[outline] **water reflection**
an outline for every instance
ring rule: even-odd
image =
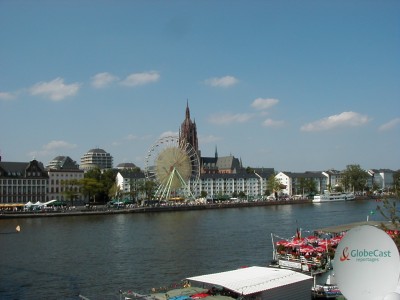
[[[365,220],[371,209],[375,209],[376,203],[372,201],[355,201],[347,203],[292,205],[200,211],[77,217],[44,218],[13,220],[0,220],[0,233],[12,230],[19,224],[23,231],[19,234],[0,234],[0,255],[3,259],[0,263],[0,299],[76,299],[79,293],[93,299],[118,299],[119,288],[148,292],[151,288],[170,284],[187,277],[228,270],[247,265],[266,265],[272,257],[271,232],[283,236],[293,236],[296,228],[311,229]]]

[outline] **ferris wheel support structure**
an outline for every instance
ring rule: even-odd
[[[195,189],[199,181],[200,173],[200,162],[198,154],[190,144],[180,140],[179,137],[173,136],[160,138],[149,150],[145,162],[146,163],[145,172],[147,180],[155,181],[158,186],[155,193],[155,199],[162,200],[171,200],[175,198],[193,199],[195,198],[190,188]]]

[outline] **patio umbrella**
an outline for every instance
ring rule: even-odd
[[[303,253],[307,253],[314,252],[315,250],[315,248],[310,245],[306,245],[301,247],[300,248],[300,252]]]
[[[279,245],[277,246],[281,245],[286,247],[287,245],[288,247],[289,241],[285,240],[280,240],[276,242],[276,245]]]
[[[311,243],[314,243],[318,241],[316,240],[318,240],[316,236],[309,236],[305,238],[307,239],[306,240]]]
[[[306,244],[307,243],[305,238],[296,238],[292,240],[291,243],[292,245],[297,246],[301,246]]]

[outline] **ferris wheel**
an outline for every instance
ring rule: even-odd
[[[193,198],[192,190],[198,185],[200,174],[200,164],[198,155],[194,148],[188,143],[180,141],[177,136],[168,136],[158,140],[150,149],[145,160],[145,174],[147,179],[155,181],[158,185],[155,195],[157,199]]]

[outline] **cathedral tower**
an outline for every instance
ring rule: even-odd
[[[180,141],[184,141],[190,144],[199,155],[200,156],[199,148],[198,147],[198,143],[197,132],[196,123],[191,121],[190,114],[190,110],[187,101],[186,114],[185,119],[181,125],[180,131],[179,134],[179,139]]]

